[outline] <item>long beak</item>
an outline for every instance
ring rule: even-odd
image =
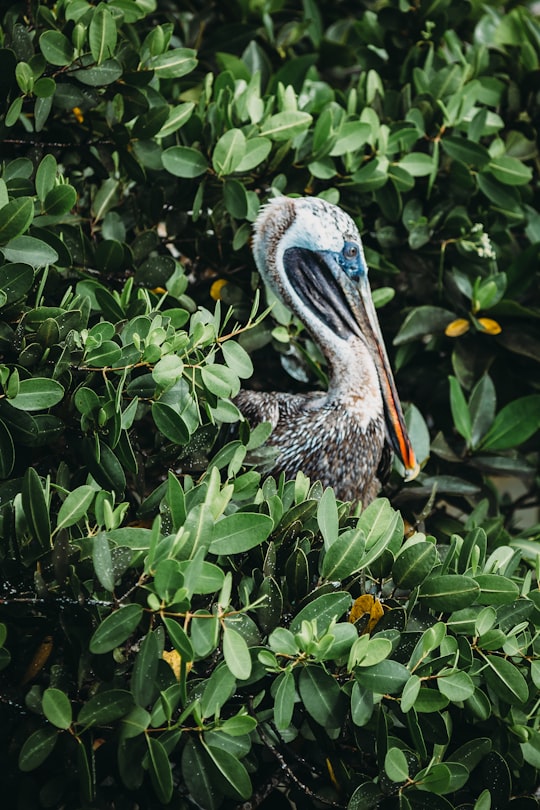
[[[403,413],[374,306],[367,277],[363,275],[357,283],[351,282],[344,291],[357,327],[355,331],[366,343],[370,349],[377,370],[384,403],[387,429],[392,444],[404,466],[406,480],[413,480],[418,474],[420,469],[406,427]]]
[[[291,248],[284,253],[283,262],[287,277],[297,296],[303,301],[304,307],[309,309],[336,334],[346,339],[351,333],[362,339],[369,349],[376,366],[384,404],[387,429],[392,446],[404,465],[406,481],[415,478],[420,470],[407,431],[401,406],[372,299],[367,275],[363,274],[358,281],[353,281],[341,270],[334,253],[322,251],[318,252],[303,248]]]

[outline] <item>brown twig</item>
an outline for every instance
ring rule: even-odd
[[[256,730],[263,744],[279,762],[282,772],[294,785],[308,796],[311,800],[316,801],[338,810],[345,810],[345,806],[326,797],[316,793],[299,779],[281,753],[266,736],[261,725],[262,724],[258,724]]]

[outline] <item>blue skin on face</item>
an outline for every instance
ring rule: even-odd
[[[343,250],[336,257],[341,268],[351,280],[359,280],[367,275],[367,268],[364,261],[362,253],[357,243],[348,241],[344,245]]]

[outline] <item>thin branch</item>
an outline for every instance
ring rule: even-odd
[[[285,759],[279,751],[266,736],[261,725],[258,724],[256,730],[262,742],[265,746],[279,762],[282,770],[290,781],[310,798],[311,800],[320,802],[337,810],[346,810],[345,805],[334,801],[314,792],[298,778]]]

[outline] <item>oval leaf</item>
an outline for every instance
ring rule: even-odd
[[[137,604],[128,604],[115,611],[105,618],[95,631],[90,640],[89,646],[90,652],[97,654],[102,654],[110,651],[124,642],[136,628],[139,623],[143,613],[143,607]]]
[[[72,718],[72,708],[69,699],[65,693],[58,689],[54,688],[48,688],[43,692],[42,705],[43,712],[48,721],[58,728],[66,730],[71,726]]]
[[[223,518],[214,525],[211,538],[210,552],[215,555],[240,553],[251,549],[267,540],[273,528],[273,521],[268,515],[247,512],[243,513],[238,512]]]

